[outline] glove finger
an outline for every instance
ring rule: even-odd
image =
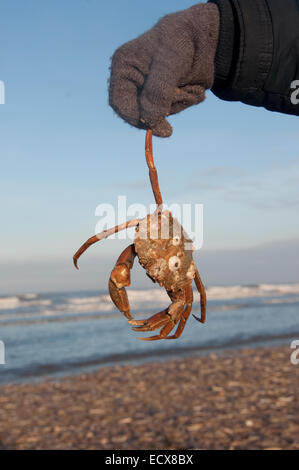
[[[205,98],[205,89],[200,85],[185,85],[187,86],[176,88],[175,90],[173,100],[171,105],[170,114],[175,114],[194,105],[201,103]]]
[[[154,131],[160,132],[164,137],[171,135],[172,131],[171,127],[165,119],[166,116],[170,114],[171,107],[173,100],[175,87],[178,87],[180,66],[178,58],[174,59],[169,51],[167,55],[163,54],[163,48],[161,54],[157,53],[153,61],[140,96],[140,112],[142,120]]]
[[[112,59],[111,71],[109,87],[109,103],[110,105],[118,115],[135,127],[144,127],[140,120],[140,111],[138,101],[138,97],[144,84],[144,76],[139,69],[125,59],[124,54],[120,54],[116,53]]]

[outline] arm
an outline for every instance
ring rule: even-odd
[[[215,95],[222,99],[230,101],[241,101],[247,104],[264,107],[269,110],[290,114],[299,115],[299,106],[291,102],[292,82],[299,79],[299,2],[295,0],[210,0],[210,3],[217,4],[220,12],[220,29],[219,40],[215,60],[215,80],[212,89]]]

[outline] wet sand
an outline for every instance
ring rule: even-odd
[[[160,363],[152,363],[136,366],[117,366],[109,368],[100,368],[97,372],[55,381],[46,381],[36,384],[9,385],[0,387],[0,449],[127,449],[299,449],[299,365],[292,365],[290,359],[292,350],[288,347],[250,349],[181,359]]]

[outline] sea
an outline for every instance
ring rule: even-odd
[[[32,293],[17,295],[0,295],[0,341],[3,365],[0,358],[0,384],[34,382],[46,379],[55,379],[93,371],[98,368],[117,365],[164,361],[175,358],[221,352],[227,350],[254,347],[263,347],[283,344],[290,346],[294,340],[299,340],[299,284],[261,284],[255,285],[211,286],[207,288],[208,307],[206,324],[199,324],[191,315],[180,339],[148,342],[138,340],[138,336],[150,336],[155,333],[138,333],[132,330],[125,317],[116,310],[107,291]],[[133,315],[136,319],[147,318],[154,313],[163,309],[169,304],[169,298],[161,287],[148,290],[137,290],[129,289],[128,293]],[[199,295],[195,292],[195,298],[192,313],[200,315]]]

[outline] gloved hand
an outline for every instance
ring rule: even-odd
[[[214,60],[218,42],[219,28],[219,9],[214,3],[205,3],[196,5],[186,10],[165,16],[150,30],[136,39],[125,44],[116,50],[112,58],[109,97],[109,102],[112,107],[125,121],[138,128],[151,128],[155,136],[166,137],[172,135],[172,128],[165,117],[183,110],[188,107],[202,102],[205,98],[205,90],[213,86],[214,76]]]

